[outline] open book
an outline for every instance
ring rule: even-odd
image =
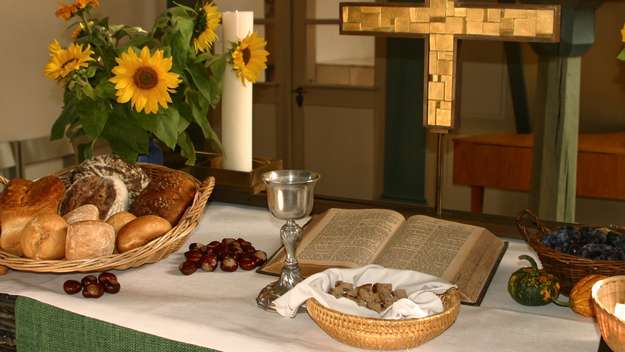
[[[494,273],[507,247],[507,243],[501,240],[484,228],[418,215],[406,219],[399,213],[391,210],[377,209],[356,210],[338,209],[330,209],[307,225],[296,253],[302,273],[305,277],[332,267],[357,267],[369,264],[378,264],[388,268],[415,270],[443,278],[457,285],[462,296],[463,303],[479,305]],[[284,249],[279,249],[259,272],[267,274],[279,275],[285,256]]]

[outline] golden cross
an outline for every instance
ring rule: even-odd
[[[427,0],[424,6],[404,3],[391,4],[361,3],[340,3],[341,34],[410,37],[424,37],[427,75],[425,90],[424,125],[429,128],[445,131],[454,127],[454,90],[458,39],[480,39],[510,41],[547,42],[558,42],[560,31],[560,5],[543,5],[495,4],[481,5],[461,3],[453,0]]]

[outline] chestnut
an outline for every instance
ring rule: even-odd
[[[185,256],[188,261],[199,262],[202,256],[203,256],[203,252],[197,249],[195,250],[193,250],[185,252]]]
[[[267,260],[267,255],[264,251],[258,250],[254,253],[254,254],[256,261],[257,266],[263,265]]]
[[[221,244],[221,242],[217,241],[211,241],[210,243],[205,246],[209,249],[219,247]]]
[[[81,291],[82,287],[81,283],[75,280],[67,280],[63,285],[63,289],[67,294],[72,295],[77,293]]]
[[[256,264],[256,260],[255,258],[247,257],[241,257],[238,263],[240,267],[244,270],[252,270],[257,266]]]
[[[98,277],[98,282],[103,283],[109,282],[112,283],[118,283],[117,277],[112,273],[108,272],[102,272]]]
[[[222,244],[227,246],[228,245],[236,241],[236,239],[232,238],[223,238],[221,242]]]
[[[88,275],[82,278],[84,279],[81,280],[81,284],[84,289],[88,284],[96,283],[98,282],[98,278],[96,276],[92,275]]]
[[[105,292],[111,294],[115,294],[119,292],[121,288],[121,285],[117,282],[113,282],[109,281],[103,283],[103,288]]]
[[[242,238],[238,238],[237,241],[241,246],[251,246],[251,243],[248,241]]]
[[[190,261],[188,260],[184,262],[179,266],[179,270],[185,275],[190,275],[194,273],[197,269],[198,267],[196,262]]]
[[[101,297],[104,293],[104,288],[102,284],[98,283],[88,283],[83,289],[82,293],[84,297],[89,298],[97,298]]]
[[[200,261],[200,266],[204,271],[209,272],[213,272],[216,268],[218,264],[218,262],[217,257],[213,254],[208,254],[204,256],[203,256],[201,260]]]
[[[192,251],[197,249],[201,249],[202,246],[203,248],[203,244],[199,243],[191,243],[189,246],[189,251]]]
[[[222,261],[220,267],[222,271],[229,272],[233,272],[237,270],[238,268],[238,264],[236,260],[233,257],[229,256],[225,256]]]

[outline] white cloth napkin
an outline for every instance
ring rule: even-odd
[[[329,269],[311,276],[304,280],[274,302],[276,310],[280,315],[287,317],[294,317],[302,304],[309,298],[314,298],[321,304],[327,307],[346,314],[377,318],[390,319],[419,318],[443,312],[443,305],[441,299],[437,296],[456,286],[432,275],[414,271],[389,269],[376,265],[369,265],[354,269]],[[409,298],[399,300],[380,314],[365,307],[360,306],[355,302],[346,298],[336,298],[327,292],[334,286],[336,281],[343,281],[358,286],[368,283],[391,283],[394,289],[405,289]]]

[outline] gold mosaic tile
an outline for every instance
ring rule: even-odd
[[[426,0],[426,6],[411,6],[375,4],[368,5],[343,3],[341,14],[341,28],[343,33],[354,34],[361,32],[385,32],[425,36],[428,41],[428,90],[426,94],[427,105],[426,126],[449,128],[453,127],[454,103],[455,40],[470,37],[509,40],[514,39],[528,41],[547,41],[554,42],[559,39],[560,10],[558,6],[548,5],[516,5],[507,9],[504,4],[463,7],[458,7],[453,0]]]

